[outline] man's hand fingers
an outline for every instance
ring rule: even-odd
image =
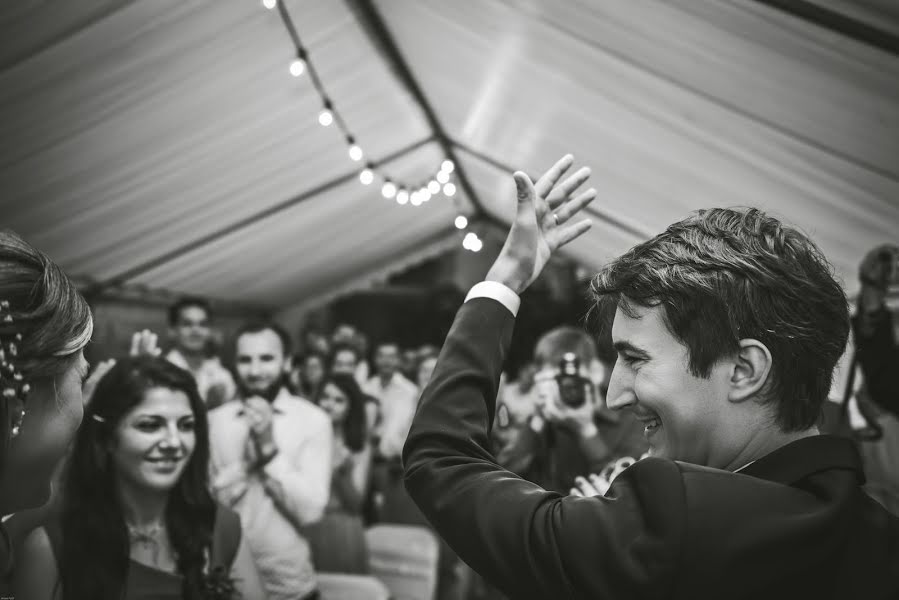
[[[546,197],[564,173],[570,168],[573,163],[573,155],[567,154],[560,159],[545,173],[540,177],[534,187],[537,194],[541,197]]]
[[[558,224],[564,224],[573,216],[579,212],[596,198],[597,194],[596,189],[590,188],[562,206],[555,212]]]
[[[138,356],[142,336],[142,332],[135,332],[132,336],[131,341],[131,345],[129,355],[133,357]]]
[[[550,209],[554,209],[564,203],[575,190],[588,180],[591,174],[591,170],[587,167],[582,167],[548,194],[547,201]]]
[[[571,496],[581,497],[585,496],[576,488],[571,488],[570,493]]]
[[[523,224],[528,224],[534,219],[536,194],[534,186],[527,174],[517,170],[513,175],[517,189],[517,196],[516,219]]]
[[[580,236],[591,228],[593,222],[589,219],[585,219],[575,224],[559,228],[549,233],[551,234],[549,241],[553,251],[565,245]]]

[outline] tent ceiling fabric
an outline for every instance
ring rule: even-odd
[[[19,193],[0,198],[5,223],[58,260],[68,272],[102,281],[282,203],[324,183],[348,176],[351,180],[132,279],[135,283],[275,306],[289,305],[319,291],[323,282],[338,283],[365,275],[374,258],[390,257],[451,227],[457,208],[445,197],[416,209],[383,199],[377,186],[363,187],[354,176],[362,164],[350,162],[339,130],[317,124],[320,101],[307,80],[287,74],[294,48],[276,12],[264,10],[257,2],[184,2],[156,0],[130,3],[74,36],[0,75],[0,133],[5,142],[0,151],[0,186]],[[293,2],[300,32],[333,99],[373,161],[432,136],[420,111],[377,54],[350,11],[343,3]],[[443,157],[434,144],[423,146],[384,167],[384,172],[416,181],[436,171]]]
[[[474,199],[490,217],[508,222],[515,203],[509,171],[520,168],[537,175],[566,151],[594,169],[593,184],[598,190],[593,231],[567,249],[570,256],[594,268],[696,208],[724,205],[758,205],[811,233],[853,293],[856,265],[870,246],[899,239],[899,58],[750,0],[517,1],[493,0],[464,4],[425,0],[372,0],[452,142],[477,198],[436,199],[419,208],[401,207],[358,182],[338,129],[318,126],[319,99],[303,76],[294,80],[286,71],[294,48],[276,12],[249,1],[90,0],[58,6],[36,0],[0,8],[1,66],[16,62],[0,73],[0,203],[4,221],[76,275],[103,282],[128,273],[131,282],[282,308],[333,297],[460,241],[451,219],[459,211],[471,214]],[[329,93],[372,160],[399,154],[383,171],[415,181],[433,172],[443,157],[427,121],[347,2],[285,1]],[[899,13],[884,1],[814,0],[823,7],[895,32]]]
[[[872,245],[899,237],[899,59],[850,41],[753,2],[634,1],[492,2],[463,7],[433,0],[413,3],[377,2],[399,45],[455,140],[492,161],[538,174],[566,151],[593,169],[592,183],[600,193],[593,209],[652,235],[694,209],[715,206],[758,205],[807,231],[820,244],[852,292],[858,262]],[[479,159],[465,153],[463,163],[489,212],[509,221],[511,188],[505,170],[471,164]],[[599,224],[571,252],[594,268],[638,240],[615,234]]]

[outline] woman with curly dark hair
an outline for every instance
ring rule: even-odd
[[[264,597],[250,553],[241,540],[240,523],[235,513],[215,504],[208,490],[209,443],[205,408],[191,375],[160,358],[143,357],[120,360],[98,383],[77,436],[64,481],[58,513],[27,538],[20,567],[14,577],[16,596],[31,600],[74,599],[111,600],[142,598],[198,600]]]

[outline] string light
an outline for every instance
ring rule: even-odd
[[[318,122],[324,127],[335,126],[345,138],[347,155],[352,162],[360,162],[368,155],[354,137],[346,121],[333,105],[323,85],[322,80],[300,39],[296,27],[286,3],[278,7],[278,0],[262,0],[263,6],[268,9],[279,8],[278,13],[295,46],[295,56],[288,67],[291,76],[299,78],[308,72],[308,77],[304,80],[309,81],[322,100],[322,108],[318,115]],[[412,182],[396,182],[395,178],[389,177],[370,162],[359,173],[359,181],[366,186],[378,181],[383,198],[396,200],[397,204],[420,206],[442,192],[447,197],[453,197],[457,190],[451,175],[455,169],[455,164],[450,158],[444,157],[439,166],[428,178]],[[483,243],[470,232],[462,246],[473,251],[479,251]],[[454,220],[455,226],[461,230],[468,227],[468,217],[459,214]]]
[[[324,107],[320,113],[318,119],[320,124],[325,127],[329,126],[333,123],[334,119],[332,108],[333,108],[330,102],[326,101]]]
[[[289,68],[290,72],[294,77],[298,77],[302,75],[306,67],[305,62],[301,59],[297,58],[291,63]]]
[[[356,144],[354,138],[351,136],[347,136],[348,150],[348,154],[351,160],[356,161],[361,160],[363,156],[363,152],[360,146]]]

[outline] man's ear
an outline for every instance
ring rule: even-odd
[[[290,355],[286,355],[284,362],[283,371],[285,374],[289,374],[293,369],[293,357]]]
[[[728,397],[731,402],[740,402],[758,396],[767,382],[772,368],[772,359],[770,351],[762,342],[754,339],[743,339],[739,341],[740,348],[734,360],[734,364],[729,383],[730,389]]]

